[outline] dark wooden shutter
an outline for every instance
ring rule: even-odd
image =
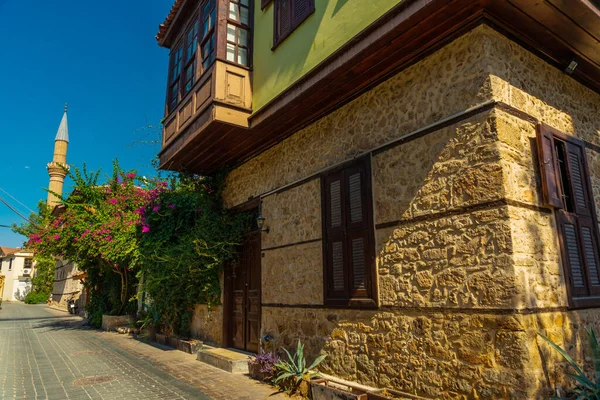
[[[575,212],[579,215],[592,216],[592,198],[589,191],[590,187],[588,181],[590,180],[585,167],[585,161],[584,148],[581,146],[571,142],[566,142],[567,158],[567,165],[569,173],[569,179]]]
[[[554,139],[552,129],[543,124],[539,124],[537,128],[537,139],[538,155],[541,177],[543,203],[547,206],[555,208],[563,208],[559,182],[559,175],[555,151]]]
[[[369,278],[367,272],[369,263],[368,254],[366,250],[369,245],[369,223],[367,205],[369,203],[368,198],[366,169],[362,163],[354,167],[350,168],[345,171],[345,178],[346,190],[348,194],[347,199],[347,206],[348,212],[346,217],[347,231],[347,245],[351,264],[348,273],[351,284],[351,297],[368,297]]]
[[[276,41],[283,37],[287,36],[291,32],[293,23],[292,18],[292,4],[293,0],[276,0],[277,2],[276,9],[277,7],[276,14],[277,21],[276,28]]]
[[[344,170],[329,174],[323,179],[324,211],[324,228],[325,274],[326,300],[342,303],[351,299],[368,299],[372,296],[371,277],[373,260],[372,215],[370,196],[370,187],[368,163],[368,159],[362,159]]]
[[[345,267],[347,261],[345,241],[345,234],[346,226],[344,216],[345,211],[343,173],[338,171],[338,173],[329,175],[325,180],[325,189],[324,187],[325,202],[326,246],[326,286],[327,297],[342,298],[347,297],[348,293],[348,285]]]
[[[570,288],[571,296],[577,299],[600,294],[600,244],[598,236],[598,227],[591,185],[583,143],[575,139],[563,135],[553,139],[565,148],[564,160],[566,167],[567,179],[562,180],[567,187],[559,190],[570,193],[569,206],[557,211],[557,219],[561,234],[561,245]]]
[[[292,8],[292,24],[294,29],[302,23],[314,10],[314,0],[292,0],[293,7]]]
[[[570,289],[571,296],[584,296],[588,294],[588,287],[585,274],[584,260],[578,226],[576,217],[560,209],[557,214],[557,218],[560,228],[563,253],[563,259],[565,263],[567,279]]]

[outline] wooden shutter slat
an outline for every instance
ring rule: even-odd
[[[329,186],[330,204],[330,222],[329,227],[332,228],[340,227],[342,224],[342,208],[341,185],[341,180],[337,180],[330,182]]]
[[[332,258],[331,262],[332,270],[332,289],[336,292],[342,292],[345,290],[345,286],[344,281],[345,281],[344,270],[343,241],[336,241],[331,244],[332,250]]]
[[[577,217],[560,209],[557,213],[557,220],[561,234],[561,246],[563,250],[563,260],[565,264],[565,270],[570,286],[571,296],[586,296],[589,292],[584,267],[584,257],[582,253],[582,249],[577,220]]]
[[[577,235],[576,225],[565,223],[565,240],[566,248],[571,270],[572,283],[575,288],[584,288],[585,284],[583,276],[581,257]]]
[[[348,179],[349,206],[350,210],[350,222],[353,223],[362,222],[364,218],[363,215],[363,203],[362,198],[363,194],[361,180],[361,175],[360,171],[350,175]]]
[[[293,7],[292,12],[293,13],[292,18],[294,28],[301,24],[314,10],[314,0],[292,0]]]
[[[571,189],[573,196],[575,211],[578,215],[584,215],[588,217],[592,215],[592,211],[591,207],[592,203],[591,197],[589,191],[589,177],[585,168],[584,149],[580,146],[571,142],[567,142],[566,144],[567,156],[567,164],[569,173]]]
[[[353,290],[366,290],[367,285],[366,284],[365,245],[365,241],[363,237],[351,239],[352,268],[353,280]]]
[[[292,0],[277,0],[278,4],[278,8],[276,16],[278,20],[277,29],[277,39],[285,36],[291,32],[293,23],[292,14]]]
[[[540,167],[542,190],[542,196],[544,205],[555,208],[563,208],[560,186],[558,182],[559,173],[557,167],[557,162],[554,150],[554,140],[551,129],[543,124],[538,124],[537,135],[538,158]]]

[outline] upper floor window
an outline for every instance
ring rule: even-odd
[[[34,260],[30,258],[26,258],[24,261],[24,268],[28,269],[32,268],[33,261]]]
[[[215,32],[216,14],[216,4],[215,0],[208,0],[202,7],[201,17],[202,29],[202,40],[201,44],[202,54],[202,65],[204,71],[211,65],[215,58],[215,48],[216,36]]]
[[[185,36],[185,63],[183,79],[183,95],[187,94],[191,89],[195,81],[196,69],[196,52],[198,44],[198,22],[196,21],[188,30]]]
[[[12,259],[9,259],[9,262],[8,271],[11,271],[12,270],[12,266],[14,258],[10,258]]]
[[[316,10],[314,0],[274,0],[274,48],[278,45]]]
[[[555,208],[556,218],[559,231],[559,238],[569,297],[573,307],[583,307],[600,304],[600,270],[598,226],[584,144],[580,141],[555,130],[545,125],[538,127],[538,150],[542,175],[543,199],[545,205]]]
[[[343,168],[326,173],[322,178],[322,195],[324,199],[323,219],[325,279],[325,300],[328,305],[375,305],[374,298],[374,228],[372,222],[371,188],[369,159],[365,157]]]
[[[181,45],[178,45],[171,54],[170,68],[169,81],[169,90],[168,97],[169,111],[171,111],[177,106],[179,99],[179,84],[181,72],[182,63],[183,49]]]
[[[250,16],[250,0],[229,0],[229,13],[227,25],[227,39],[226,56],[227,60],[245,66],[249,66],[249,54],[250,28],[249,24]]]

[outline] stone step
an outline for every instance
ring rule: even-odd
[[[220,369],[235,374],[243,374],[248,373],[248,359],[251,354],[233,349],[218,348],[205,345],[203,345],[201,350],[198,351],[197,356],[197,360],[201,361]]]

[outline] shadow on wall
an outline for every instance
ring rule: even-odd
[[[377,211],[376,222],[393,226],[377,230],[377,266],[379,274],[379,292],[382,308],[375,310],[349,310],[263,307],[263,331],[276,337],[268,349],[293,348],[299,338],[304,342],[310,359],[323,352],[330,354],[320,366],[323,372],[372,386],[396,388],[411,393],[437,398],[450,394],[469,397],[475,393],[482,398],[506,397],[508,392],[526,399],[527,394],[519,379],[525,369],[526,358],[521,357],[523,327],[510,312],[517,306],[518,291],[512,256],[513,250],[508,206],[501,202],[505,195],[493,114],[492,110],[374,156],[373,163],[373,184]]]
[[[31,292],[31,288],[29,287],[27,287],[22,290],[19,288],[18,287],[14,293],[14,298],[19,301],[24,301],[27,295]]]

